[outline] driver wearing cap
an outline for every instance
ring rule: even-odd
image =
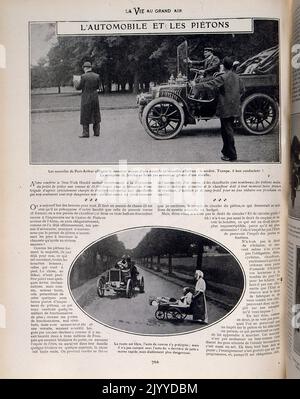
[[[220,66],[220,59],[215,55],[214,54],[214,49],[211,47],[205,47],[204,50],[204,60],[200,61],[193,61],[189,59],[188,58],[188,62],[192,65],[195,65],[203,67],[203,76],[206,77],[211,77],[215,74],[213,73],[219,72]]]

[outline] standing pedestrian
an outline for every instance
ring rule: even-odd
[[[80,138],[89,138],[89,125],[92,124],[93,126],[94,136],[100,136],[100,125],[101,119],[99,102],[98,95],[98,90],[100,86],[100,78],[98,74],[92,72],[92,66],[90,62],[84,62],[83,67],[84,73],[81,77],[79,85],[75,86],[77,90],[82,90],[81,99],[81,104],[80,123],[82,126],[82,134]]]
[[[192,302],[191,305],[191,309],[193,316],[193,320],[196,321],[201,322],[205,324],[208,324],[208,319],[206,299],[205,293],[206,289],[206,285],[203,272],[200,270],[196,270],[195,274],[196,282],[195,289]]]
[[[220,157],[224,161],[233,161],[237,160],[237,155],[233,133],[234,133],[234,122],[235,118],[240,116],[241,112],[241,96],[244,91],[244,87],[240,78],[236,73],[232,71],[233,61],[230,57],[225,57],[223,61],[224,73],[206,82],[200,82],[195,85],[196,91],[203,89],[218,89],[218,103],[216,113],[216,115],[220,117],[221,127],[221,133],[223,141],[223,147],[221,151],[223,155]]]

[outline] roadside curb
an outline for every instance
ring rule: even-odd
[[[32,108],[31,113],[43,113],[62,112],[78,112],[80,111],[80,107],[72,107],[68,108],[67,107],[63,108],[47,108],[33,109]],[[100,107],[100,110],[121,110],[132,109],[136,109],[139,107],[136,105],[130,105],[126,106],[121,106],[117,107],[113,106],[104,106]]]
[[[91,279],[86,282],[72,290],[71,288],[72,296],[77,303],[81,308],[83,308],[88,305],[91,299],[94,295],[97,289],[97,281],[99,277],[100,276],[98,276]]]
[[[183,287],[185,287],[188,282],[189,284],[188,280],[184,281],[180,280],[178,277],[170,276],[166,275],[161,272],[154,271],[156,270],[146,268],[138,264],[137,265],[138,267],[159,277],[165,280],[173,283],[178,286]],[[231,310],[234,306],[234,305],[229,303],[222,300],[222,301],[218,298],[213,295],[211,291],[207,290],[206,293],[206,297],[213,301],[218,303],[221,306],[227,310]]]

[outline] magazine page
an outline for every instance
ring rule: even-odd
[[[0,39],[5,54],[4,66],[1,70],[2,142],[2,247],[0,376],[13,378],[133,378],[158,378],[281,378],[285,377],[284,314],[286,236],[287,148],[289,105],[289,2],[278,0],[251,1],[247,4],[226,0],[220,9],[218,0],[178,1],[99,2],[91,0],[79,4],[66,0],[42,4],[34,0],[25,3],[16,0],[2,3]]]
[[[300,378],[300,281],[300,254],[299,250],[300,242],[300,232],[299,191],[299,138],[300,105],[299,98],[299,81],[300,75],[299,68],[300,30],[300,1],[295,1],[293,5],[292,44],[291,54],[292,58],[291,62],[292,66],[292,107],[290,131],[290,170],[289,181],[290,185],[289,196],[288,256],[288,309],[287,326],[288,330],[287,371],[288,378]]]

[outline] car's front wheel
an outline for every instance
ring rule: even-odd
[[[100,279],[99,278],[97,285],[97,292],[99,296],[99,297],[103,297],[105,293],[105,289],[103,281]]]
[[[160,140],[165,140],[173,138],[178,135],[182,128],[184,123],[184,112],[182,107],[174,99],[166,97],[160,97],[162,98],[157,98],[151,101],[145,108],[142,115],[142,124],[146,131],[152,138]]]
[[[133,295],[133,287],[131,279],[130,278],[127,282],[126,289],[126,296],[127,298],[131,298]]]

